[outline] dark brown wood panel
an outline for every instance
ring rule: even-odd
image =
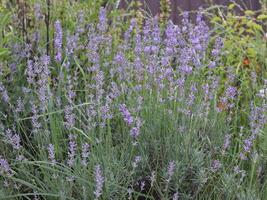
[[[189,11],[196,10],[201,7],[206,7],[209,5],[214,4],[223,5],[227,5],[232,1],[230,0],[170,0],[171,2],[171,7],[172,11],[171,18],[174,22],[178,22],[179,20],[178,16],[181,10],[185,11]],[[144,6],[145,10],[154,16],[160,13],[160,0],[139,0]],[[260,5],[259,0],[236,0],[234,1],[243,7],[243,8],[247,8],[252,10],[256,10],[260,9]],[[122,0],[120,4],[121,9],[122,8],[127,8],[127,5],[132,1],[130,0]]]

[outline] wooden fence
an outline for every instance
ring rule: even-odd
[[[179,20],[178,16],[181,10],[185,11],[189,11],[196,10],[201,7],[205,8],[206,7],[212,4],[225,5],[231,4],[231,0],[170,0],[171,4],[171,18],[176,24]],[[154,16],[155,15],[160,13],[160,0],[139,0],[143,5],[143,7],[146,11]],[[260,4],[259,0],[233,0],[237,3],[243,8],[247,8],[252,10],[256,10],[260,9]],[[120,4],[121,9],[122,8],[127,8],[131,0],[122,0]]]

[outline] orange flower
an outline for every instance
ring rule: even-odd
[[[247,57],[243,59],[243,65],[248,66],[250,63],[250,61]]]

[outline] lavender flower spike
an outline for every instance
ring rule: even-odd
[[[9,128],[6,132],[6,137],[9,143],[12,145],[13,149],[18,150],[22,147],[20,143],[21,143],[21,140],[19,135],[17,134],[13,134],[11,130]]]
[[[82,165],[87,166],[88,162],[88,160],[87,160],[89,156],[89,149],[90,145],[88,143],[84,143],[82,146],[82,163],[81,161]]]
[[[76,141],[76,136],[71,134],[69,136],[69,140],[68,155],[68,159],[67,163],[71,168],[74,165],[76,153],[77,145],[75,139]]]
[[[94,175],[95,177],[96,187],[94,192],[95,196],[95,200],[98,200],[99,198],[102,194],[104,181],[104,177],[103,177],[100,165],[97,165],[95,168]]]
[[[54,165],[56,164],[55,155],[54,145],[53,144],[49,144],[47,150],[48,148],[48,156],[53,166]]]
[[[98,30],[103,33],[106,31],[107,27],[107,22],[106,13],[106,9],[102,7],[100,9],[99,15]]]
[[[13,174],[12,170],[9,165],[8,161],[6,159],[2,158],[1,154],[0,157],[0,174],[3,175],[12,176]]]
[[[132,125],[133,121],[134,121],[133,118],[130,113],[125,104],[121,104],[123,105],[120,105],[120,112],[122,113],[124,120],[129,126]]]
[[[168,170],[167,173],[168,177],[167,175],[167,182],[169,183],[175,171],[176,166],[175,161],[170,161],[172,162],[169,162],[167,170]]]
[[[217,172],[222,166],[221,162],[218,160],[213,160],[211,168],[212,173],[213,172]]]
[[[54,25],[55,31],[55,37],[54,44],[56,53],[55,54],[55,60],[58,62],[60,62],[62,58],[62,40],[63,36],[61,24],[59,20],[57,20]]]
[[[179,198],[179,193],[177,192],[173,194],[172,200],[178,200]]]

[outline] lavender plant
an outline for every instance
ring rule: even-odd
[[[46,56],[41,37],[38,49],[33,49],[31,40],[26,44],[15,44],[26,51],[14,55],[8,62],[0,64],[11,69],[15,62],[18,66],[8,78],[1,72],[0,79],[0,90],[3,100],[0,104],[0,198],[7,199],[164,199],[240,199],[252,196],[259,199],[263,198],[265,160],[258,145],[259,140],[266,130],[266,97],[256,94],[251,96],[250,105],[243,106],[241,96],[243,90],[236,84],[238,77],[229,70],[227,81],[222,80],[218,66],[224,65],[223,38],[215,38],[200,11],[194,23],[190,21],[188,12],[184,13],[181,25],[176,25],[169,21],[161,27],[157,17],[145,19],[143,28],[139,26],[136,19],[132,19],[127,30],[118,38],[113,31],[119,25],[108,19],[110,13],[104,8],[100,8],[98,22],[88,23],[81,13],[75,22],[75,28],[71,29],[57,18],[54,23],[53,50]],[[41,24],[40,8],[37,4],[36,16]]]

